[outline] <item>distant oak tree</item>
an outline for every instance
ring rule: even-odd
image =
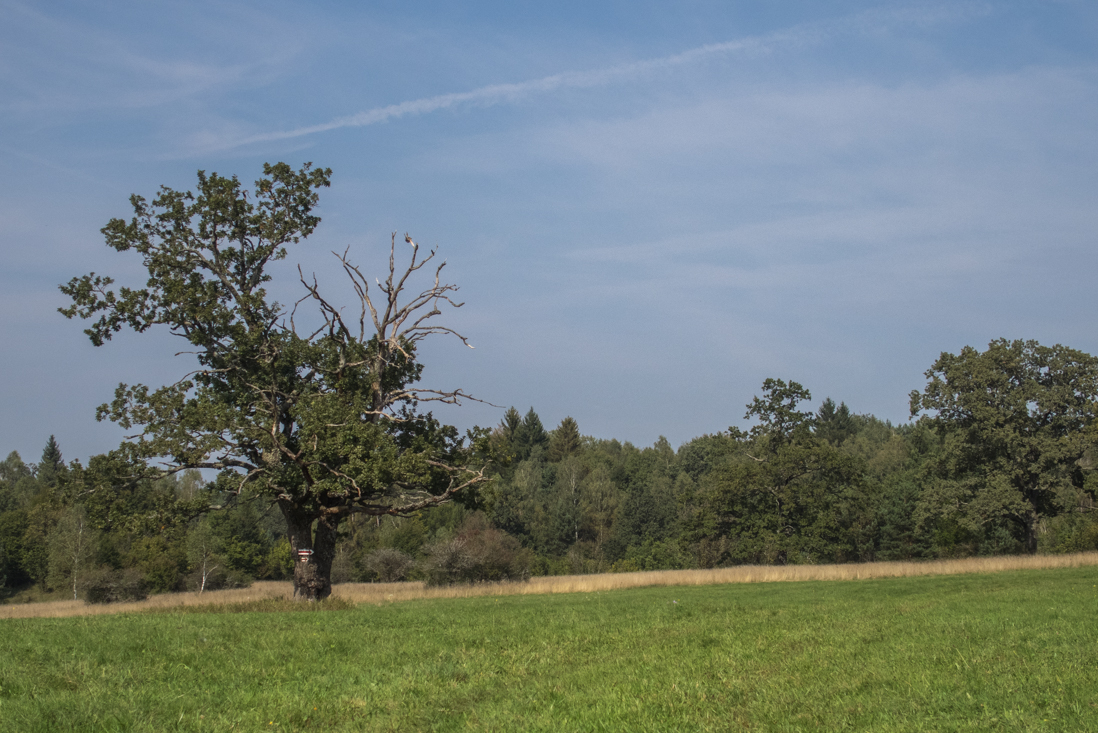
[[[1061,345],[1047,347],[1033,341],[999,339],[990,343],[984,352],[966,346],[959,354],[943,353],[926,373],[927,384],[923,391],[910,393],[911,414],[940,435],[941,447],[926,464],[926,481],[920,510],[925,519],[949,519],[977,536],[996,526],[1007,528],[1030,553],[1036,550],[1040,522],[1048,517],[1092,506],[1095,498],[1094,462],[1095,420],[1098,415],[1098,358]]]

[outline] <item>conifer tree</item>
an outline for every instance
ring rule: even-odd
[[[570,416],[563,419],[560,425],[554,430],[550,439],[549,450],[549,460],[557,463],[568,456],[578,454],[582,447],[582,443],[577,422]]]
[[[55,487],[60,473],[64,467],[62,455],[54,435],[50,435],[49,439],[43,451],[41,459],[37,467],[36,476],[41,483],[50,487]]]
[[[854,434],[856,430],[854,419],[844,401],[837,407],[829,396],[822,404],[814,419],[814,429],[817,436],[836,446],[841,445],[843,441]]]
[[[544,447],[549,441],[549,437],[539,417],[532,407],[531,407],[516,430],[513,442],[517,460],[524,460],[529,457],[536,447]]]

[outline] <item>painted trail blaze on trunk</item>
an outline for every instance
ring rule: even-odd
[[[337,525],[323,519],[317,520],[303,513],[295,511],[284,506],[283,511],[288,523],[289,534],[294,560],[294,597],[312,601],[326,599],[331,593],[331,568],[334,557],[337,532]]]

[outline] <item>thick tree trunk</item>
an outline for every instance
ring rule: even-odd
[[[335,550],[338,523],[326,519],[315,520],[313,516],[293,506],[280,502],[280,507],[287,521],[289,538],[294,560],[294,597],[306,600],[313,601],[325,599],[331,594],[331,571]],[[298,554],[302,550],[312,550],[311,554]]]

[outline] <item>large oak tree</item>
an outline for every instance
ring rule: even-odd
[[[1061,345],[1047,347],[1033,341],[999,339],[990,343],[984,352],[966,346],[959,354],[943,353],[926,373],[927,384],[922,392],[911,392],[911,412],[940,434],[941,447],[926,464],[928,474],[920,509],[923,520],[946,519],[979,537],[997,526],[1007,528],[1028,551],[1035,552],[1040,520],[1066,512],[1089,509],[1094,500],[1093,463],[1089,454],[1095,443],[1094,425],[1098,412],[1098,358]]]
[[[330,169],[267,165],[251,193],[236,179],[200,172],[194,193],[163,187],[152,201],[132,196],[133,218],[111,220],[102,231],[110,248],[139,255],[149,275],[144,286],[112,289],[113,279],[90,273],[60,287],[73,303],[61,313],[94,320],[86,332],[97,347],[124,327],[140,333],[160,326],[186,341],[198,367],[181,381],[152,390],[144,385],[119,385],[113,401],[100,407],[96,416],[137,431],[114,453],[120,464],[146,467],[145,475],[197,468],[218,470],[217,489],[221,496],[258,495],[276,503],[287,521],[290,544],[305,560],[295,563],[295,594],[318,600],[331,593],[330,574],[338,527],[350,514],[404,515],[445,502],[457,492],[487,480],[476,451],[487,443],[473,434],[466,440],[419,408],[425,402],[459,403],[465,393],[417,388],[423,370],[416,349],[425,337],[443,334],[466,338],[435,321],[443,306],[461,307],[450,298],[458,287],[440,280],[443,266],[406,236],[410,260],[399,266],[395,234],[390,247],[387,277],[379,282],[367,277],[343,255],[338,257],[360,300],[353,319],[322,295],[315,280],[300,273],[303,297],[290,310],[268,297],[269,266],[316,229],[318,189],[329,186]]]

